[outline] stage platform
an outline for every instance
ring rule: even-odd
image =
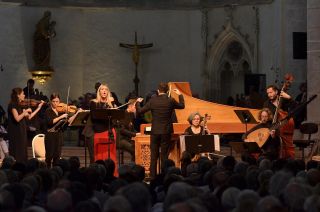
[[[62,149],[62,158],[66,158],[67,159],[72,156],[78,156],[80,160],[81,166],[81,167],[85,167],[85,151],[84,147],[72,146],[63,146]],[[221,146],[221,151],[216,153],[220,155],[226,156],[231,155],[231,148],[226,146]],[[124,153],[124,163],[129,163],[131,162],[129,153],[125,152]],[[300,159],[301,157],[301,150],[298,149],[300,148],[295,148],[295,150],[296,158]],[[232,155],[237,159],[235,160],[240,160],[240,154],[235,152],[236,151],[232,150]],[[28,147],[28,158],[32,158],[32,151],[31,147]],[[305,156],[307,156],[310,150],[310,147],[309,147],[305,149]],[[89,159],[88,150],[87,153],[87,167],[89,164]]]

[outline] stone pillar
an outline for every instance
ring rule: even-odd
[[[318,96],[315,100],[308,105],[308,112],[307,116],[309,121],[313,121],[319,123],[320,123],[320,84],[319,86],[320,80],[320,20],[320,0],[308,0],[307,5],[307,48],[308,52],[307,57],[308,57],[307,62],[307,72],[308,94],[309,97],[314,94],[317,94]]]

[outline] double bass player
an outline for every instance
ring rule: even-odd
[[[295,106],[295,102],[288,93],[285,92],[285,87],[288,87],[286,82],[283,86],[280,92],[275,85],[269,85],[266,90],[268,98],[268,100],[264,103],[264,107],[269,108],[272,112],[274,119],[273,123],[276,121],[283,119],[288,115],[288,111]],[[293,138],[294,124],[292,117],[287,123],[280,128],[281,145],[281,149],[280,158],[294,158],[295,153],[294,152]],[[293,79],[286,78],[287,82]]]

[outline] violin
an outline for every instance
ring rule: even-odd
[[[64,103],[59,103],[59,104],[56,108],[57,112],[60,113],[67,113],[65,112],[72,113],[76,113],[77,111],[77,107],[74,105],[68,105]]]
[[[39,105],[39,104],[43,102],[44,101],[32,99],[24,99],[23,101],[19,102],[19,105],[25,107],[35,107]]]

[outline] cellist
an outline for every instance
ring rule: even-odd
[[[280,92],[277,87],[274,85],[269,85],[266,89],[268,100],[264,103],[264,107],[269,108],[272,112],[274,117],[277,117],[273,120],[279,120],[284,119],[287,115],[288,111],[294,107],[295,106],[295,102],[288,93],[286,93],[284,88],[288,86],[285,83],[283,87]],[[294,129],[294,126],[293,119],[290,119],[288,123],[284,125],[280,128],[280,136],[282,141],[281,143],[281,147],[282,149],[280,157],[283,158],[294,158],[294,147],[292,138]]]

